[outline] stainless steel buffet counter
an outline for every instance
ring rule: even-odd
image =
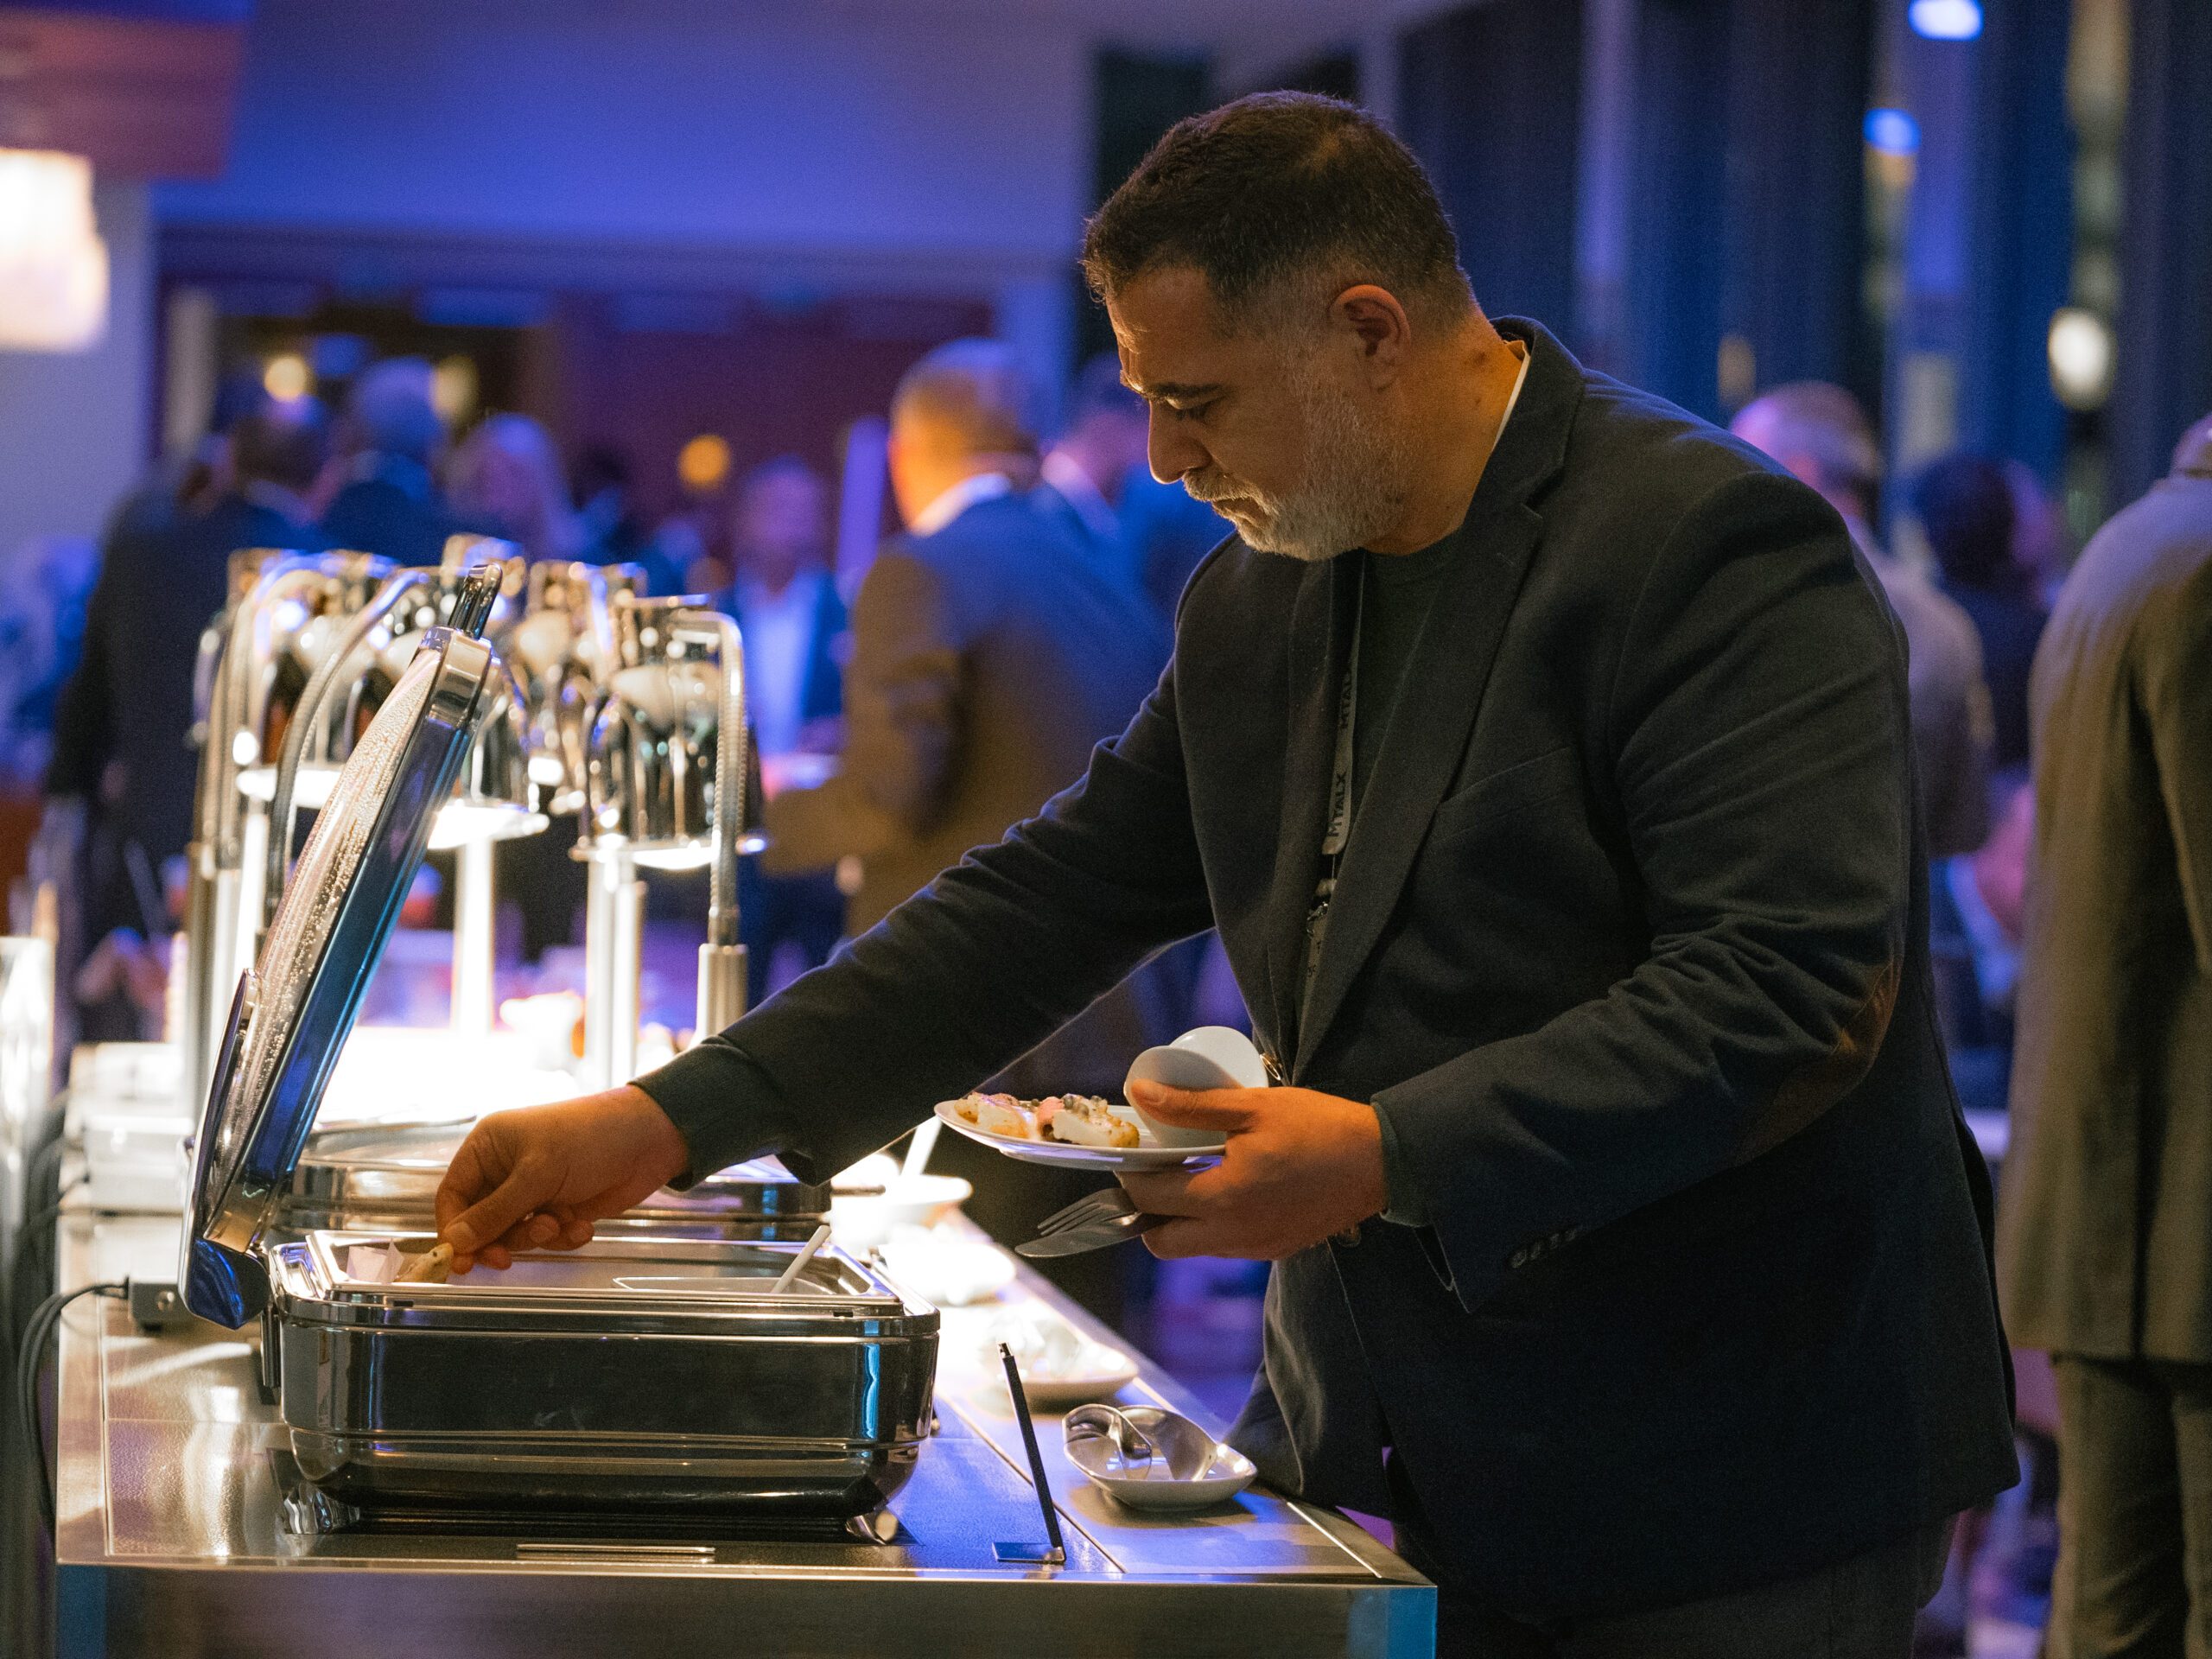
[[[469,1656],[607,1653],[834,1655],[1411,1656],[1433,1651],[1434,1592],[1408,1567],[1342,1517],[1253,1489],[1229,1506],[1185,1517],[1147,1519],[1120,1508],[1086,1482],[1063,1453],[1057,1414],[1039,1413],[1039,1432],[1069,1552],[1064,1568],[1006,1564],[995,1545],[1041,1541],[1043,1524],[1004,1385],[950,1352],[939,1368],[937,1430],[874,1537],[680,1529],[587,1536],[523,1518],[449,1520],[435,1528],[379,1519],[357,1530],[318,1530],[289,1463],[283,1424],[260,1391],[252,1342],[209,1325],[143,1333],[121,1302],[86,1297],[67,1309],[58,1340],[57,1651],[72,1656]],[[179,1256],[176,1220],[80,1211],[63,1214],[57,1230],[58,1283],[172,1280]],[[1096,1341],[1116,1339],[1025,1268],[999,1303],[1043,1302]],[[1118,1398],[1205,1414],[1149,1363]]]

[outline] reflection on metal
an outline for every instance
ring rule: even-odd
[[[505,1272],[483,1268],[442,1284],[378,1282],[359,1274],[359,1256],[382,1256],[391,1234],[319,1230],[271,1251],[273,1336],[282,1412],[302,1473],[332,1497],[357,1507],[534,1508],[575,1514],[668,1511],[836,1521],[879,1510],[907,1479],[928,1431],[940,1316],[833,1246],[805,1262],[790,1291],[772,1290],[801,1245],[638,1236],[599,1239],[577,1252],[521,1254]]]
[[[730,1651],[734,1629],[774,1648],[779,1633],[811,1635],[813,1647],[897,1656],[957,1652],[979,1659],[1096,1649],[1104,1630],[1116,1652],[1186,1653],[1195,1629],[1235,1630],[1236,1648],[1282,1659],[1405,1659],[1434,1651],[1433,1589],[1343,1517],[1253,1487],[1230,1504],[1179,1522],[1129,1514],[1090,1486],[1066,1456],[1057,1420],[1046,1417],[1039,1437],[1069,1552],[1067,1567],[1048,1572],[996,1561],[992,1543],[1035,1532],[1039,1516],[1001,1376],[975,1353],[988,1322],[1012,1313],[1065,1318],[1093,1341],[1111,1334],[1026,1272],[997,1305],[944,1313],[935,1406],[939,1421],[893,1504],[898,1522],[872,1541],[719,1522],[563,1528],[542,1506],[499,1515],[392,1511],[348,1531],[346,1505],[302,1504],[288,1526],[286,1499],[308,1491],[289,1467],[287,1426],[258,1391],[249,1344],[202,1325],[151,1336],[133,1329],[121,1305],[90,1300],[70,1311],[57,1348],[60,1578],[78,1588],[62,1600],[60,1649],[149,1659],[175,1651],[180,1630],[251,1631],[264,1649],[357,1658],[451,1650],[461,1630],[477,1659],[537,1659],[550,1630],[647,1631],[657,1659],[701,1659]],[[70,1215],[55,1241],[62,1280],[160,1275],[175,1253],[175,1221]],[[1150,1365],[1116,1400],[1204,1414],[1164,1374]]]
[[[745,950],[739,939],[737,861],[741,852],[757,850],[757,764],[747,728],[742,639],[734,622],[696,598],[643,600],[624,597],[610,606],[615,655],[590,745],[581,855],[609,869],[601,917],[620,941],[621,912],[613,901],[625,879],[613,873],[622,864],[655,870],[709,868],[711,881],[708,937],[700,954],[695,1029],[702,1037],[734,1020],[745,1008]],[[619,1001],[638,970],[620,942],[594,956],[588,931],[588,957],[603,976],[587,990],[588,1005],[604,1001],[611,1025],[606,1063],[594,1069],[615,1082],[628,1077],[619,1055],[625,1021]]]
[[[258,849],[266,872],[258,929],[266,930],[283,890],[298,805],[323,806],[337,772],[392,692],[426,632],[442,624],[479,633],[520,563],[512,544],[486,537],[454,537],[448,541],[445,568],[401,570],[353,619],[309,679],[276,762],[259,779],[270,804],[269,830]],[[458,1030],[489,1033],[494,1023],[493,976],[495,949],[491,842],[540,831],[547,820],[535,810],[522,699],[505,666],[494,658],[489,703],[454,791],[431,828],[431,849],[461,849],[456,871],[453,1019]],[[452,567],[464,555],[481,558],[475,569],[493,575],[481,580]]]
[[[268,1293],[253,1248],[289,1179],[363,994],[426,849],[432,816],[448,794],[486,709],[496,659],[481,641],[442,627],[430,632],[336,780],[274,918],[254,971],[240,982],[195,1145],[189,1199],[192,1222],[179,1279],[194,1313],[234,1328],[259,1310]],[[482,613],[465,594],[455,615],[480,618]]]
[[[584,805],[588,753],[603,673],[614,652],[608,607],[614,597],[638,594],[645,574],[639,565],[596,566],[548,561],[529,568],[526,604],[521,616],[497,636],[497,643],[524,687],[532,771],[546,810],[556,815],[578,814]]]
[[[392,570],[387,561],[350,552],[311,556],[256,550],[233,556],[231,565],[235,604],[200,652],[207,679],[186,911],[181,1041],[188,1097],[196,1098],[207,1086],[220,1023],[245,956],[238,949],[239,931],[258,918],[261,865],[247,863],[248,825],[266,826],[259,807],[240,788],[241,775],[277,753],[314,670],[334,644],[345,618],[364,607]]]

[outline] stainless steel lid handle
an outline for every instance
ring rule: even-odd
[[[480,637],[500,594],[506,564],[505,559],[496,559],[474,567],[463,581],[454,605],[451,623],[453,628],[473,638]]]

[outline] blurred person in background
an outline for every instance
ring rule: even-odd
[[[2184,436],[2168,477],[2102,526],[2065,581],[2032,672],[2035,826],[2012,1103],[2012,1135],[1999,1209],[2000,1292],[2014,1340],[2054,1357],[2060,1419],[2060,1550],[2046,1651],[2057,1659],[2212,1653],[2212,416]]]
[[[583,543],[578,558],[596,565],[634,563],[645,569],[647,593],[658,595],[699,590],[685,588],[683,573],[652,533],[637,508],[632,465],[625,453],[607,444],[587,444],[577,454],[571,470],[573,494]]]
[[[2031,575],[2037,597],[2046,611],[2053,605],[2074,559],[2075,546],[2063,503],[2048,490],[2033,468],[2015,458],[2002,462],[2012,500],[2014,520],[2014,558]]]
[[[818,781],[818,759],[835,754],[842,742],[842,676],[838,656],[846,644],[847,615],[829,570],[830,532],[827,486],[804,461],[788,454],[759,465],[740,482],[734,500],[731,545],[736,575],[725,601],[743,636],[748,709],[767,788],[772,796],[791,781]],[[748,954],[749,1002],[756,1004],[767,995],[776,957],[788,946],[796,951],[803,969],[825,962],[843,931],[845,903],[833,874],[825,870],[773,877],[760,874],[756,859],[741,867],[741,917]]]
[[[892,401],[888,454],[893,493],[906,529],[872,563],[852,607],[852,652],[844,678],[846,734],[839,773],[817,787],[783,790],[767,803],[766,873],[791,874],[855,861],[846,928],[859,935],[975,848],[993,842],[1082,775],[1092,747],[1122,729],[1155,683],[1169,652],[1166,631],[1131,586],[1108,579],[1057,507],[1026,487],[1037,471],[1031,387],[1012,350],[999,341],[969,338],[935,349],[906,373]],[[1157,988],[1138,974],[1017,1063],[994,1084],[1030,1097],[1070,1090],[1118,1096],[1128,1062],[1146,1046],[1176,1034],[1163,1020]],[[969,1213],[1002,1240],[1028,1238],[1041,1218],[1098,1182],[1013,1162],[948,1136],[936,1163],[968,1177],[977,1187]],[[1118,1313],[1122,1268],[1110,1252],[1052,1263],[1062,1285],[1110,1319]]]
[[[1232,533],[1232,526],[1210,505],[1193,497],[1178,482],[1160,482],[1141,467],[1125,484],[1121,512],[1126,534],[1135,550],[1144,588],[1159,615],[1171,626],[1185,585],[1205,556]]]
[[[2028,867],[2033,833],[2033,788],[2024,767],[1999,772],[1993,785],[1992,831],[1980,848],[1935,861],[1930,882],[1930,943],[1937,976],[1938,1011],[1950,1053],[1954,1083],[1967,1109],[2002,1113],[2008,1100]]]
[[[1987,834],[1992,742],[1990,700],[1974,623],[1958,605],[1881,548],[1872,530],[1882,462],[1872,429],[1856,398],[1841,386],[1807,380],[1778,386],[1748,404],[1730,423],[1732,435],[1766,454],[1820,493],[1840,514],[1854,542],[1875,570],[1906,639],[1914,752],[1922,789],[1929,853],[1937,858],[1974,850]]]
[[[1961,453],[1942,459],[1926,468],[1912,483],[1910,506],[1920,521],[1937,563],[1942,591],[1965,612],[1976,630],[1993,717],[1993,761],[1999,769],[2023,766],[2029,761],[2029,675],[2048,613],[2037,592],[2035,574],[2017,559],[2014,492],[2002,465],[1984,456]]]
[[[324,545],[306,499],[327,458],[327,427],[320,405],[305,398],[264,404],[233,424],[228,445],[229,486],[203,511],[184,515],[161,531],[115,543],[88,603],[82,658],[61,696],[47,789],[49,800],[86,803],[91,822],[82,938],[99,942],[75,977],[87,1037],[136,1037],[158,1029],[162,969],[148,943],[169,931],[167,864],[182,855],[189,838],[198,760],[189,739],[200,633],[226,604],[229,556],[246,548],[317,550]]]
[[[1118,355],[1109,351],[1092,357],[1079,371],[1070,396],[1068,418],[1064,430],[1046,451],[1039,467],[1039,503],[1059,515],[1065,525],[1111,579],[1134,587],[1141,582],[1140,550],[1129,541],[1119,512],[1129,477],[1145,464],[1147,417],[1141,400],[1122,384]]]
[[[448,430],[432,400],[432,365],[420,359],[394,358],[372,364],[354,382],[340,427],[336,474],[326,485],[331,491],[321,523],[331,547],[378,555],[404,566],[437,567],[447,537],[461,528],[439,488],[435,471],[445,451]]]
[[[447,485],[453,513],[473,528],[516,543],[530,563],[575,560],[585,551],[586,536],[572,506],[556,448],[543,425],[528,416],[510,413],[491,416],[470,432],[455,450],[447,469]]]

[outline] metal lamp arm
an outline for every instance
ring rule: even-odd
[[[696,1034],[702,1038],[731,1024],[744,1013],[747,991],[745,951],[739,938],[738,857],[746,829],[749,739],[741,632],[732,618],[716,612],[697,611],[688,614],[687,624],[707,631],[718,645],[722,680],[722,696],[717,731],[715,808],[711,830],[710,898],[707,938],[700,955]]]

